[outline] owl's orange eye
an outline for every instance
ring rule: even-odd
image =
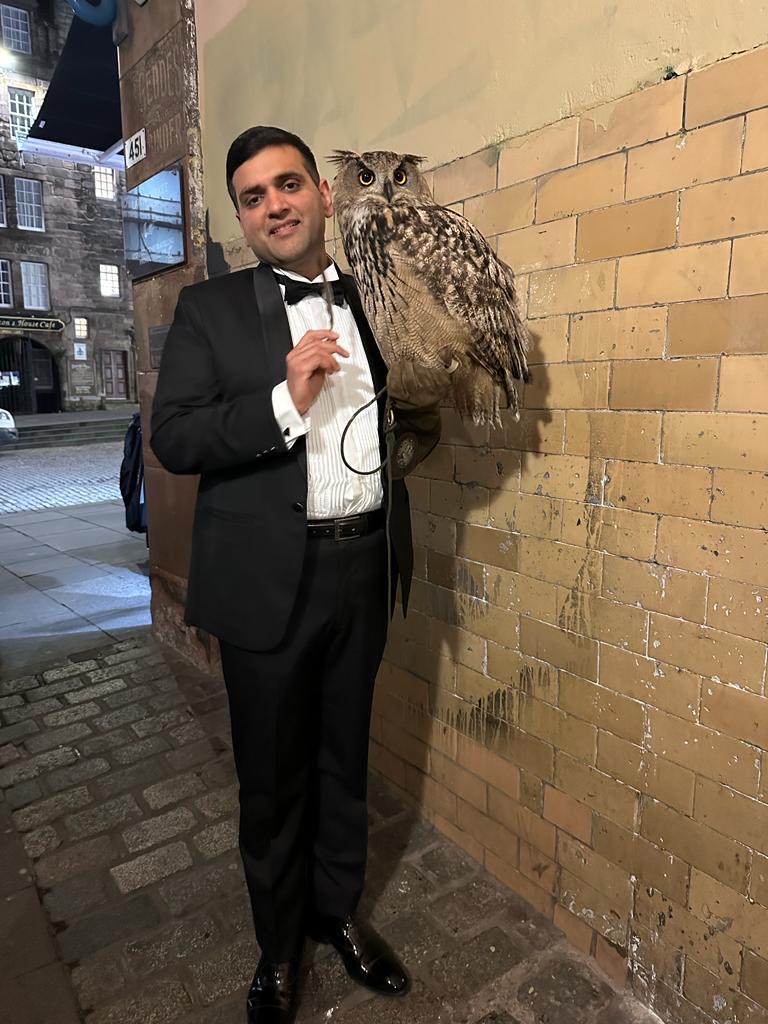
[[[370,170],[364,169],[359,172],[358,179],[360,183],[364,186],[369,186],[373,183],[375,179],[375,175]]]
[[[402,168],[399,168],[394,172],[393,179],[396,185],[401,186],[405,185],[408,179],[407,174]]]

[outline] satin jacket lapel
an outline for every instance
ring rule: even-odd
[[[285,380],[286,368],[285,358],[292,348],[292,338],[281,292],[272,269],[268,264],[261,263],[253,270],[253,286],[259,314],[257,322],[268,363],[269,371],[273,386]],[[307,470],[305,438],[300,438],[294,445],[298,460],[306,477]]]
[[[285,360],[292,347],[292,342],[289,325],[280,289],[271,267],[266,264],[261,264],[253,270],[253,285],[259,313],[259,327],[273,383],[276,384],[285,379]]]

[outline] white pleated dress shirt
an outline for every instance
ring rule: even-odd
[[[338,344],[350,353],[349,357],[337,356],[340,370],[327,376],[319,395],[304,417],[299,413],[291,399],[286,380],[275,386],[272,393],[274,415],[289,447],[301,436],[306,435],[308,484],[307,519],[324,519],[351,516],[378,509],[384,500],[380,473],[364,476],[353,473],[344,465],[340,449],[342,432],[353,414],[375,396],[373,381],[362,341],[352,312],[346,301],[343,306],[333,305],[333,330],[339,334]],[[356,418],[345,439],[344,454],[351,465],[361,470],[372,470],[380,464],[377,404],[375,402]],[[308,296],[286,308],[292,341],[295,346],[308,330],[329,329],[329,318],[325,299],[321,296]],[[275,272],[298,281],[307,281],[301,275],[275,267]],[[339,275],[333,264],[325,270],[326,279],[337,280]],[[323,283],[321,274],[311,283]]]

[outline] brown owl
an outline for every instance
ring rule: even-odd
[[[513,271],[499,259],[476,228],[460,214],[435,203],[419,167],[422,157],[385,151],[357,153],[338,150],[330,159],[339,166],[333,184],[333,197],[344,249],[361,294],[363,305],[390,370],[402,363],[413,369],[452,370],[451,389],[459,413],[471,416],[476,423],[499,421],[499,410],[505,403],[519,416],[515,380],[527,380],[527,332],[517,311]]]

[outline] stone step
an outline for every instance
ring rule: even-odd
[[[18,426],[20,436],[31,438],[86,432],[113,432],[117,430],[127,431],[129,420],[121,418],[115,420],[87,421],[58,423],[42,426]]]
[[[50,432],[40,435],[30,435],[25,432],[19,431],[19,440],[15,443],[4,445],[0,451],[13,451],[104,443],[123,441],[127,427],[122,424],[112,426],[111,429],[101,428],[97,430],[88,428],[75,432]]]

